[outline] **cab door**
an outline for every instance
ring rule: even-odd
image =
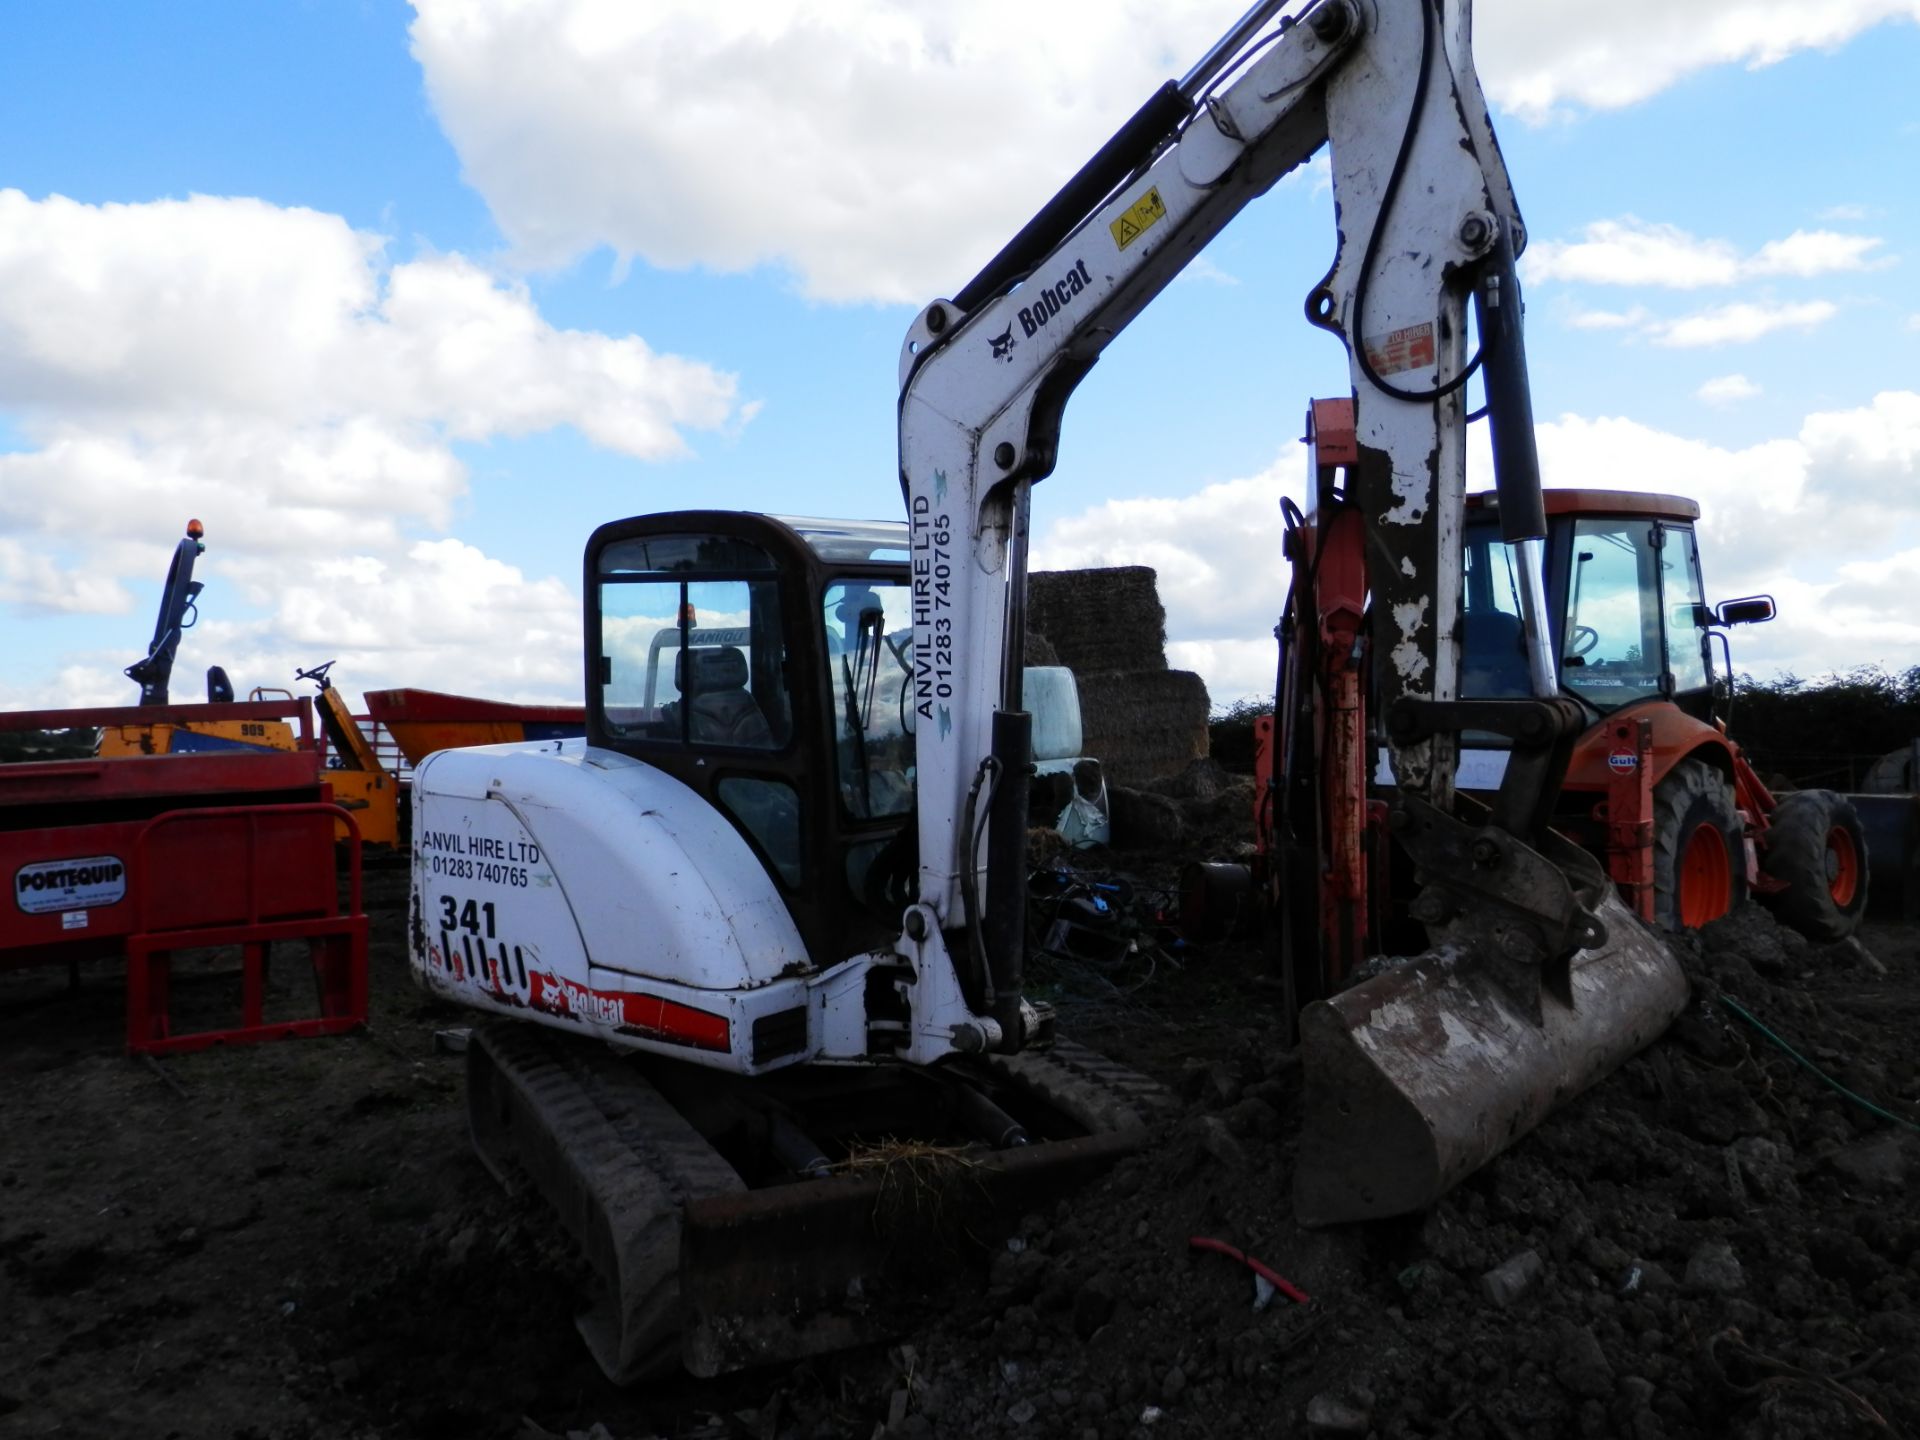
[[[801,732],[810,709],[795,704],[791,681],[805,633],[792,560],[778,533],[738,533],[752,517],[694,513],[616,522],[597,531],[588,549],[588,731],[590,743],[621,751],[671,774],[720,811],[751,846],[801,921],[797,899],[807,891],[812,868],[808,838],[807,770]]]

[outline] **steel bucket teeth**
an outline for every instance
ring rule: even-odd
[[[1596,909],[1609,937],[1598,949],[1579,951],[1571,962],[1572,1006],[1543,996],[1540,1022],[1533,1021],[1475,957],[1445,948],[1428,951],[1303,1012],[1301,1022],[1306,1114],[1295,1180],[1295,1212],[1304,1225],[1322,1225],[1417,1212],[1659,1036],[1687,1005],[1690,983],[1664,940],[1644,926],[1610,890]]]

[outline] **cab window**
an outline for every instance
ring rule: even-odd
[[[1646,519],[1584,517],[1575,523],[1570,568],[1567,622],[1562,639],[1562,684],[1604,711],[1660,693],[1664,663],[1660,603],[1660,554],[1653,541],[1655,522]]]
[[[769,557],[757,547],[730,537],[667,536],[615,543],[601,552],[597,590],[601,639],[599,690],[604,721],[611,736],[670,744],[756,750],[781,749],[791,737],[791,705],[785,684],[785,656],[778,587]],[[735,575],[700,574],[724,567]]]
[[[1470,523],[1465,532],[1460,694],[1473,699],[1525,698],[1532,694],[1513,551],[1502,542],[1497,523]]]
[[[846,812],[859,819],[903,816],[913,803],[914,770],[910,601],[906,584],[866,579],[841,579],[828,585],[823,603],[828,692],[833,701],[836,771],[841,801]]]
[[[1705,598],[1695,533],[1690,527],[1672,526],[1667,528],[1662,560],[1669,660],[1676,692],[1705,689],[1709,683]]]

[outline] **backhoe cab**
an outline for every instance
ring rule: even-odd
[[[1710,608],[1706,603],[1695,524],[1700,507],[1684,497],[1640,492],[1548,489],[1543,494],[1548,525],[1546,567],[1560,680],[1597,718],[1649,699],[1669,700],[1703,724],[1715,719],[1717,691],[1729,678],[1724,665],[1716,676],[1713,649],[1721,627],[1773,619],[1771,597],[1747,597]],[[1528,684],[1515,577],[1499,540],[1497,494],[1469,495],[1464,543],[1462,693],[1472,699],[1524,696]]]
[[[1602,859],[1628,902],[1643,918],[1668,930],[1695,928],[1722,917],[1751,893],[1815,941],[1832,942],[1852,933],[1867,908],[1869,868],[1864,826],[1848,797],[1820,789],[1773,794],[1749,765],[1733,733],[1733,675],[1728,628],[1773,619],[1773,598],[1760,594],[1707,605],[1697,534],[1698,504],[1681,496],[1621,491],[1547,490],[1547,579],[1562,692],[1579,699],[1592,722],[1573,747],[1552,823]],[[1468,497],[1461,686],[1470,698],[1510,694],[1524,680],[1513,616],[1516,591],[1497,546],[1496,497]],[[1484,736],[1463,749],[1460,783],[1466,788],[1497,789],[1506,753]]]

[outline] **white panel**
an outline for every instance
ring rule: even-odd
[[[728,822],[694,792],[656,768],[572,740],[442,751],[417,770],[414,781],[415,877],[431,918],[453,897],[457,919],[469,898],[493,901],[496,927],[511,913],[523,948],[532,942],[577,984],[587,983],[585,964],[702,989],[750,988],[811,967],[797,930],[758,858]],[[527,846],[539,852],[536,864],[525,863]]]
[[[1023,699],[1025,707],[1033,718],[1033,758],[1037,761],[1068,759],[1081,755],[1083,741],[1082,717],[1075,680],[1071,670],[1065,666],[1027,667],[1023,673]]]

